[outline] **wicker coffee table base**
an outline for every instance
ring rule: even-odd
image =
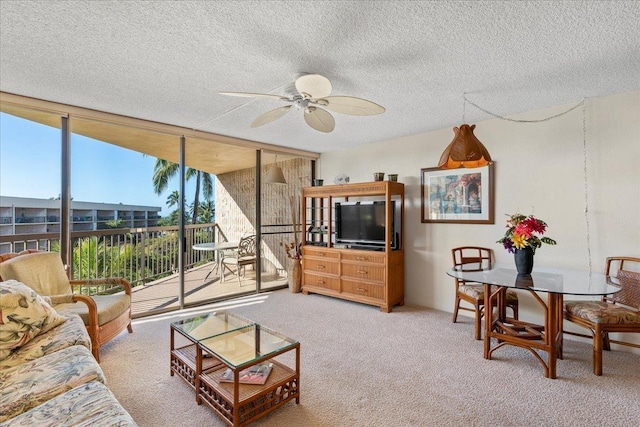
[[[239,384],[239,401],[236,408],[233,403],[234,383],[220,383],[218,379],[226,367],[214,368],[201,375],[200,388],[198,395],[198,402],[203,402],[231,426],[245,426],[288,402],[294,399],[299,403],[298,383],[299,379],[294,371],[284,365],[272,360],[274,366],[266,384],[262,386]]]

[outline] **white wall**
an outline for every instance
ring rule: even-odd
[[[534,214],[548,223],[546,235],[557,240],[558,246],[545,245],[536,252],[535,265],[581,269],[588,269],[591,261],[593,271],[603,272],[605,257],[616,255],[640,256],[640,96],[640,90],[599,98],[586,99],[585,110],[580,107],[555,119],[538,123],[519,123],[498,119],[476,123],[475,134],[488,149],[495,163],[495,225],[421,223],[420,168],[436,167],[442,152],[455,136],[451,128],[394,139],[350,149],[323,154],[318,163],[319,177],[329,184],[338,173],[346,173],[352,182],[372,181],[374,172],[398,173],[398,181],[405,183],[406,200],[405,237],[405,300],[407,304],[424,306],[451,312],[453,308],[453,280],[444,273],[451,267],[451,248],[464,245],[478,245],[494,248],[497,263],[513,263],[512,257],[496,241],[504,234],[506,213]],[[539,120],[564,112],[578,102],[510,117],[519,120]],[[522,319],[540,321],[539,309],[531,296],[521,292]],[[583,130],[583,116],[586,130],[586,194],[585,189],[585,154]],[[625,339],[640,342],[636,335]],[[588,202],[588,216],[585,215],[586,198]],[[589,229],[589,246],[587,242],[587,221]]]

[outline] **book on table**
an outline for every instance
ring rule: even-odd
[[[263,385],[266,381],[273,367],[273,363],[267,362],[259,363],[243,370],[239,372],[239,383],[246,384],[250,384]],[[222,382],[233,382],[234,378],[233,371],[229,368],[222,373],[220,380]]]

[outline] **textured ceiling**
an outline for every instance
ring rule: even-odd
[[[463,100],[464,96],[490,112],[504,116],[640,88],[640,1],[475,1],[471,2],[363,1],[15,1],[0,1],[0,90],[6,92],[257,141],[318,152],[324,152],[459,125],[463,117],[471,123],[491,117]],[[269,92],[278,94],[301,73],[320,73],[333,82],[333,94],[366,98],[387,108],[386,114],[364,117],[335,114],[336,130],[326,135],[305,125],[301,111],[293,111],[278,121],[253,129],[248,125],[260,114],[282,105],[278,100],[237,98],[218,95],[219,91]]]

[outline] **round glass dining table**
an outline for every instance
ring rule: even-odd
[[[614,293],[619,291],[616,278],[600,273],[559,268],[538,268],[530,275],[519,275],[515,269],[497,265],[491,269],[481,270],[481,266],[473,264],[465,264],[459,268],[447,270],[447,275],[468,283],[484,284],[484,307],[495,307],[495,310],[485,310],[484,358],[491,359],[492,352],[506,345],[513,345],[528,349],[543,366],[546,378],[556,378],[556,369],[557,359],[562,357],[563,317],[563,295],[573,295],[597,297]],[[543,325],[536,324],[506,317],[506,289],[522,290],[529,292],[542,307],[545,320]],[[547,352],[548,356],[546,363],[537,351]],[[547,297],[545,302],[538,292],[546,293]],[[497,343],[494,347],[492,339]]]

